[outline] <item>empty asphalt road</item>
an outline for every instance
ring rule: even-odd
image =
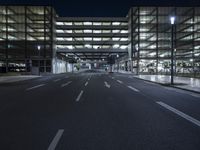
[[[4,84],[0,84],[0,149],[3,150],[200,150],[200,95],[189,92],[159,85],[137,79],[129,75],[115,73],[111,74],[100,72],[87,71],[82,73],[53,75],[43,77],[31,80],[14,83]]]

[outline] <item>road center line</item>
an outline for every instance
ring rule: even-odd
[[[39,84],[41,85],[34,86],[26,89],[26,91],[30,91],[30,90],[38,88],[44,86],[46,84]]]
[[[119,80],[116,81],[121,84],[123,83],[123,82]]]
[[[105,81],[104,83],[107,88],[108,88],[112,87]]]
[[[81,90],[81,91],[76,99],[76,101],[77,103],[80,99],[83,93],[83,90]]]
[[[182,112],[166,104],[162,102],[155,102],[158,104],[171,111],[185,119],[200,127],[200,121]]]
[[[136,92],[141,92],[139,90],[131,86],[126,86]]]
[[[86,87],[88,84],[88,80],[85,84]]]
[[[69,82],[62,84],[61,87],[64,87],[70,84],[72,81],[69,81]]]
[[[55,150],[56,147],[62,135],[63,135],[64,129],[59,129],[57,133],[51,143],[48,148],[48,150]]]
[[[62,79],[58,79],[54,80],[54,82],[57,82],[61,80]]]

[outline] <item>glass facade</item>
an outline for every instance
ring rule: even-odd
[[[39,67],[41,72],[51,72],[51,60],[53,56],[53,40],[54,12],[52,8],[47,6],[0,6],[0,56],[1,72],[10,71],[15,71],[17,70],[30,72],[32,67]]]
[[[132,7],[129,12],[129,37],[131,42],[129,45],[130,56],[133,61],[133,70],[139,74],[170,74],[171,54],[171,50],[172,41],[174,44],[174,61],[175,71],[176,75],[184,75],[191,74],[196,76],[200,74],[200,8],[198,7],[146,7]],[[175,23],[173,26],[174,30],[172,34],[172,26],[170,22],[170,17],[175,16]],[[171,39],[173,33],[174,40]]]

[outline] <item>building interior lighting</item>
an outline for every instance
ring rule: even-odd
[[[121,46],[119,44],[115,44],[114,46],[113,44],[113,48],[119,48]]]
[[[89,44],[85,44],[85,47],[87,48],[91,48],[93,47]]]
[[[126,49],[128,47],[126,45],[122,45],[121,47],[120,45],[120,49]]]

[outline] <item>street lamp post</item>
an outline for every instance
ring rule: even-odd
[[[40,77],[40,52],[41,46],[39,45],[37,46],[38,52],[38,73]]]
[[[170,16],[171,26],[171,85],[175,84],[174,83],[174,30],[175,18],[173,15],[171,18]]]

